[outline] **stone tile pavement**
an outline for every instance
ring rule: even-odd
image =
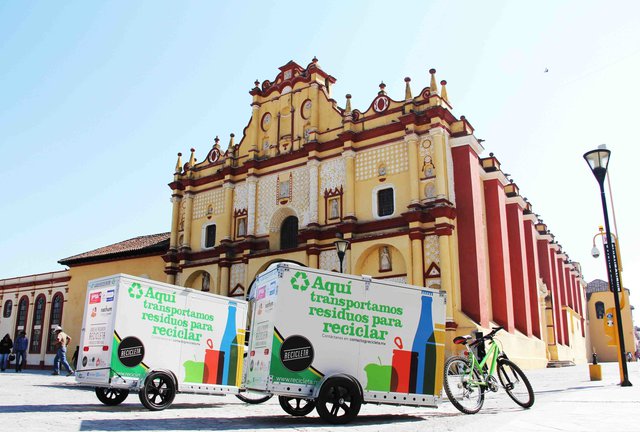
[[[29,371],[19,374],[8,371],[0,374],[0,429],[30,431],[179,431],[212,430],[232,431],[259,430],[331,431],[337,427],[322,423],[315,412],[304,418],[294,418],[283,412],[275,398],[261,405],[248,405],[231,396],[210,396],[178,394],[171,408],[158,412],[147,411],[140,403],[136,394],[132,393],[120,406],[108,407],[98,401],[92,389],[77,386],[73,377],[53,376],[43,371]],[[523,410],[512,402],[503,391],[488,394],[483,409],[477,415],[466,415],[459,412],[446,399],[438,409],[368,405],[363,405],[358,419],[343,428],[354,431],[536,431],[593,431],[605,428],[609,430],[640,431],[640,363],[629,363],[630,380],[635,386],[622,388],[617,385],[619,378],[617,363],[605,363],[603,367],[603,382],[590,382],[586,365],[564,368],[526,371],[536,392],[536,404],[529,410]]]

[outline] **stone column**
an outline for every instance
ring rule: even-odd
[[[226,181],[223,185],[224,195],[224,206],[225,224],[225,228],[228,234],[224,237],[232,241],[234,237],[233,228],[233,218],[234,214],[233,201],[233,192],[235,187],[233,183]]]
[[[309,224],[318,224],[318,202],[319,194],[318,190],[319,184],[319,177],[318,173],[319,169],[319,163],[317,159],[312,159],[307,162],[309,177],[309,192],[309,211],[310,215],[309,220]]]
[[[412,269],[411,280],[409,283],[419,286],[424,286],[424,248],[423,244],[424,234],[420,232],[414,232],[409,235],[411,243],[412,261]]]
[[[227,262],[222,262],[219,264],[220,272],[220,277],[219,294],[223,296],[228,296],[229,292],[230,276],[230,264]]]
[[[345,161],[346,186],[344,191],[345,207],[345,218],[350,219],[355,219],[355,159],[356,153],[352,150],[348,150],[342,153]]]
[[[408,150],[409,168],[409,175],[410,207],[419,204],[420,198],[419,192],[420,180],[419,172],[420,168],[420,161],[418,145],[419,138],[417,134],[413,133],[405,135],[404,139],[407,145]]]
[[[187,191],[185,194],[186,204],[185,208],[184,227],[184,232],[183,243],[181,246],[182,249],[191,249],[191,233],[193,213],[193,204],[194,196],[193,192]]]
[[[247,236],[255,236],[256,198],[257,184],[258,180],[255,176],[251,176],[246,178],[247,188],[247,209],[248,213],[247,218]]]
[[[170,246],[170,250],[174,251],[177,250],[180,245],[178,245],[179,217],[180,219],[180,207],[182,196],[177,194],[173,194],[171,198],[172,206],[172,219],[171,223]]]
[[[449,183],[447,165],[446,137],[444,128],[439,127],[431,130],[430,133],[434,151],[434,161],[436,177],[435,185],[436,187],[436,197],[439,199],[449,199]]]

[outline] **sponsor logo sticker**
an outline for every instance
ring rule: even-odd
[[[122,364],[128,367],[134,367],[140,364],[144,360],[145,349],[143,344],[139,338],[131,336],[123,339],[118,348],[118,358]]]
[[[305,337],[298,335],[294,335],[284,340],[280,350],[280,358],[284,366],[291,371],[298,372],[305,370],[312,364],[314,357],[314,349],[310,341]]]

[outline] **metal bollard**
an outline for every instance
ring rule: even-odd
[[[602,379],[602,373],[601,366],[602,365],[598,364],[597,354],[594,352],[592,355],[592,361],[593,363],[589,365],[589,370],[590,380],[593,381],[601,381]]]

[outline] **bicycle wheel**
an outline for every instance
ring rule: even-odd
[[[534,403],[534,393],[531,384],[520,368],[508,359],[500,359],[498,363],[497,371],[500,382],[511,399],[523,408],[530,408]]]
[[[448,398],[455,407],[460,411],[466,414],[475,414],[480,410],[484,402],[484,388],[478,384],[473,382],[482,380],[479,374],[475,369],[470,373],[470,365],[466,358],[459,356],[449,357],[445,363],[444,370],[444,388]]]

